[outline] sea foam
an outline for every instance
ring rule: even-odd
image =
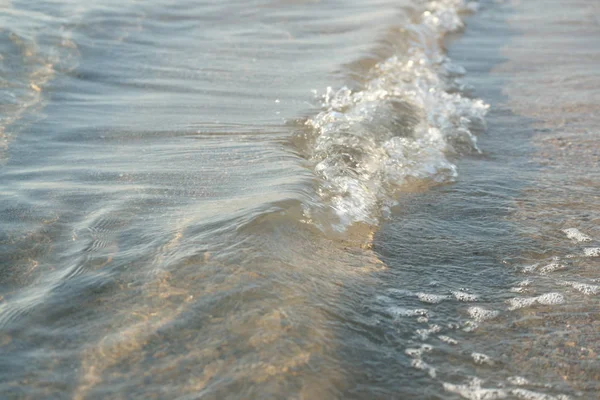
[[[327,205],[333,209],[339,221],[335,226],[340,230],[356,222],[375,223],[395,202],[395,192],[401,185],[414,181],[446,182],[456,179],[457,169],[447,156],[478,150],[474,132],[485,127],[484,117],[489,106],[481,100],[468,98],[455,89],[461,87],[458,79],[465,70],[449,61],[440,45],[441,40],[446,34],[463,27],[460,13],[476,9],[473,2],[449,0],[427,2],[417,22],[407,27],[411,45],[406,54],[393,56],[373,66],[366,84],[359,91],[345,87],[335,90],[329,87],[321,97],[323,110],[305,124],[312,130],[308,156],[314,164],[314,170],[321,182],[319,194]]]

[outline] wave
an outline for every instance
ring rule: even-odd
[[[457,166],[451,161],[454,156],[478,150],[475,134],[485,128],[484,117],[490,106],[481,100],[467,97],[461,78],[465,73],[464,68],[453,63],[444,53],[442,41],[447,33],[463,28],[462,14],[477,10],[477,3],[460,0],[442,0],[426,2],[414,22],[404,28],[409,40],[408,50],[403,55],[395,55],[375,65],[368,74],[368,79],[360,90],[352,90],[346,87],[335,90],[329,87],[321,97],[322,111],[304,123],[311,129],[308,156],[320,181],[319,195],[337,214],[335,229],[342,231],[354,223],[375,224],[394,204],[398,189],[410,182],[425,181],[440,183],[452,181],[457,177]]]

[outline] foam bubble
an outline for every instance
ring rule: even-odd
[[[529,400],[570,400],[570,396],[562,395],[554,396],[546,394],[520,388],[512,389],[510,393],[520,399]]]
[[[424,340],[428,339],[429,335],[433,333],[437,333],[441,331],[441,327],[438,325],[433,324],[435,325],[430,325],[430,327],[426,329],[418,329],[416,330],[416,334],[423,340]]]
[[[467,311],[472,318],[477,322],[481,322],[495,318],[499,315],[499,311],[494,310],[490,310],[480,307],[470,307]]]
[[[490,389],[482,388],[483,381],[478,378],[472,378],[471,381],[464,385],[459,385],[443,382],[443,386],[446,391],[457,394],[466,399],[473,400],[487,400],[504,399],[509,395],[505,389]]]
[[[529,382],[526,378],[519,376],[514,376],[507,378],[507,381],[512,384],[518,386],[528,385],[530,383]]]
[[[451,0],[427,2],[420,21],[405,28],[412,37],[412,47],[406,52],[379,63],[369,72],[370,78],[362,89],[354,91],[346,87],[336,90],[328,87],[322,98],[322,112],[305,122],[313,131],[307,155],[315,165],[314,169],[321,182],[320,195],[338,216],[339,222],[336,227],[341,230],[356,222],[375,223],[384,210],[395,203],[395,188],[410,181],[423,180],[442,183],[454,180],[457,175],[456,167],[447,156],[478,150],[473,129],[484,129],[484,118],[489,106],[482,101],[461,95],[456,89],[459,85],[456,76],[464,72],[461,68],[449,62],[440,43],[446,33],[462,27],[460,11],[469,9],[467,2]],[[399,115],[406,115],[406,120],[398,124]]]
[[[535,271],[538,268],[539,264],[537,263],[529,265],[523,267],[521,270],[524,273],[531,273]]]
[[[584,251],[584,255],[587,257],[600,257],[600,247],[596,247],[594,248],[585,248]]]
[[[551,305],[560,304],[564,303],[564,298],[562,294],[558,293],[548,293],[541,295],[536,298],[538,303],[540,304],[547,305]]]
[[[562,264],[556,261],[542,267],[539,271],[541,275],[545,275],[549,273],[564,269],[567,268]]]
[[[427,371],[431,378],[435,378],[437,374],[436,373],[436,369],[421,359],[413,359],[411,363],[411,366],[417,369]]]
[[[471,355],[472,358],[475,363],[481,365],[493,365],[493,362],[490,357],[482,353],[473,352]]]
[[[533,297],[530,297],[526,298],[514,298],[507,300],[509,310],[514,310],[522,308],[528,307],[536,303],[536,299]]]
[[[526,291],[527,291],[527,287],[523,286],[517,286],[515,287],[511,287],[509,290],[514,293],[522,293]]]
[[[479,296],[462,291],[453,291],[452,294],[457,300],[466,302],[470,302],[477,301],[479,297]]]
[[[595,295],[599,293],[600,293],[600,286],[597,285],[593,285],[582,283],[571,281],[562,282],[563,285],[570,286],[575,289],[586,295]]]
[[[412,309],[401,307],[395,306],[387,308],[389,314],[395,317],[404,317],[423,316],[428,317],[428,310],[424,309]]]
[[[417,293],[416,295],[418,299],[422,302],[432,304],[436,304],[440,303],[448,298],[448,296],[442,295],[423,293]]]
[[[536,304],[549,305],[553,305],[560,304],[564,303],[564,298],[562,294],[558,293],[548,293],[535,297],[530,297],[514,298],[507,300],[508,308],[510,310],[514,310],[532,306]]]
[[[423,344],[418,348],[407,348],[404,353],[411,357],[416,358],[420,358],[424,353],[428,353],[432,351],[433,347],[432,346],[427,344]]]
[[[457,345],[458,343],[458,341],[448,336],[444,335],[439,335],[438,338],[439,339],[443,342],[452,345]]]
[[[576,228],[567,228],[562,231],[566,234],[568,238],[573,240],[577,242],[582,242],[591,241],[592,239],[591,237],[584,233],[583,233]]]
[[[418,348],[419,349],[411,348],[407,348],[404,353],[411,357],[418,357],[421,355],[422,351],[422,349]]]
[[[410,357],[414,359],[411,362],[411,366],[417,369],[427,371],[432,378],[436,378],[436,369],[427,363],[422,359],[423,355],[432,351],[433,347],[427,344],[423,344],[418,348],[406,348],[405,353]]]

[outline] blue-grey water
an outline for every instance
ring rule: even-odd
[[[152,0],[148,1],[0,0],[0,399],[516,399],[539,400],[596,399],[600,390],[600,134],[600,8],[591,0],[560,1],[372,0]]]

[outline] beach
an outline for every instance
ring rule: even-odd
[[[32,2],[0,1],[0,361],[0,397],[10,399],[511,399],[553,400],[598,398],[600,382],[600,7],[591,1],[336,0],[106,1],[89,4],[74,0]]]

